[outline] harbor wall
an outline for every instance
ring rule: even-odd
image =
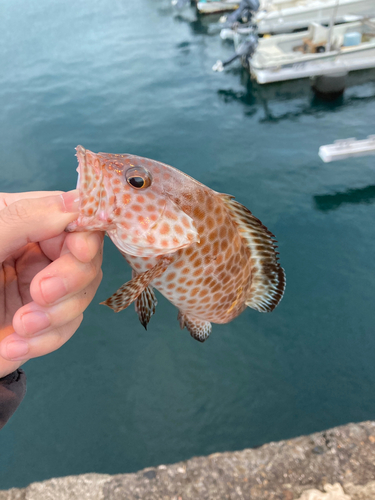
[[[216,453],[206,457],[197,457],[174,464],[148,468],[135,473],[113,475],[101,474],[88,474],[51,479],[43,482],[34,483],[23,489],[14,488],[6,491],[0,491],[0,500],[173,500],[219,500],[223,499],[238,500],[242,499],[261,500],[375,500],[375,420],[359,423],[353,423],[293,439],[269,443],[257,448],[234,452]]]

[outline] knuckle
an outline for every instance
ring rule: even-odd
[[[93,261],[89,261],[91,262],[86,263],[84,273],[90,278],[90,282],[91,281],[95,278],[98,273],[98,266]]]
[[[97,268],[100,268],[102,264],[103,260],[103,252],[101,251],[99,251],[96,255],[93,260],[94,264]]]
[[[78,294],[75,298],[75,303],[73,307],[72,306],[72,311],[74,311],[70,319],[75,320],[82,315],[89,305],[92,299],[93,294],[91,292],[90,287],[87,287]]]
[[[20,200],[13,203],[7,206],[7,207],[0,211],[0,219],[3,224],[8,225],[12,225],[17,222],[28,222],[30,215],[30,201],[26,199],[24,200]]]
[[[91,282],[89,286],[90,293],[89,294],[90,300],[92,300],[96,292],[99,287],[102,280],[103,274],[102,270],[100,269],[99,269],[96,275]]]

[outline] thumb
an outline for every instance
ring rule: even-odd
[[[57,195],[37,198],[31,198],[19,199],[4,208],[0,212],[0,232],[1,236],[0,249],[0,262],[2,262],[16,251],[31,242],[37,242],[52,238],[62,233],[68,224],[78,217],[78,191],[74,190],[69,192]],[[25,192],[25,197],[29,194]]]

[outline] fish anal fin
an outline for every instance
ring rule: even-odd
[[[208,338],[212,330],[212,326],[210,322],[196,318],[192,316],[187,315],[179,311],[178,316],[178,321],[179,319],[181,329],[186,327],[192,337],[202,343]]]
[[[120,287],[114,294],[101,304],[108,306],[116,312],[119,312],[126,308],[140,296],[152,281],[163,274],[173,260],[173,257],[165,256],[159,260],[159,262],[151,269],[135,276],[131,280]]]
[[[233,199],[234,198],[224,194],[220,197],[228,209],[232,218],[237,226],[241,237],[248,248],[250,252],[251,284],[247,298],[246,305],[261,312],[270,312],[277,306],[283,296],[286,281],[284,269],[280,265],[278,261],[277,243],[273,234],[245,207]]]

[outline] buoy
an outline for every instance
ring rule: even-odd
[[[316,94],[324,98],[329,99],[333,99],[339,96],[343,93],[345,89],[347,76],[348,72],[344,71],[338,71],[334,73],[326,74],[313,77],[312,82],[312,87]]]

